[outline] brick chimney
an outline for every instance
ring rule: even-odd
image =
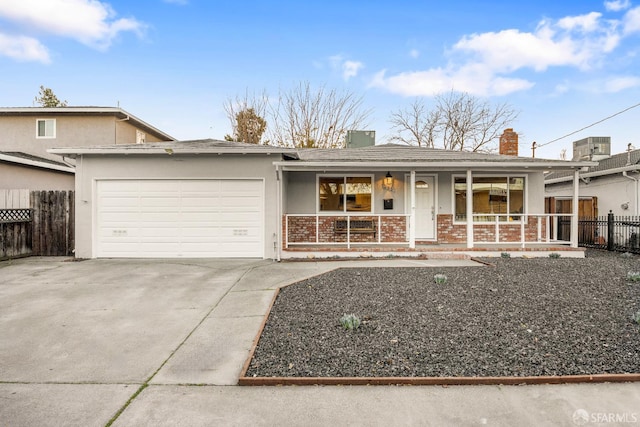
[[[518,134],[512,130],[514,128],[507,128],[500,137],[499,148],[499,154],[503,155],[518,156]]]

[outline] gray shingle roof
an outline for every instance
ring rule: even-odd
[[[627,152],[616,154],[606,159],[600,160],[597,166],[592,166],[584,173],[599,172],[603,172],[619,168],[630,165],[640,164],[640,149]],[[545,180],[548,180],[572,176],[572,172],[559,171],[545,175]]]
[[[569,162],[558,160],[539,159],[527,157],[519,157],[487,153],[458,151],[394,144],[382,144],[368,147],[337,149],[302,149],[297,151],[301,161],[320,161],[329,162],[333,161],[366,162],[384,161],[389,162],[410,162],[469,161],[480,162],[484,161],[491,162],[514,162],[543,163],[556,162],[561,165]]]
[[[93,153],[97,154],[104,153],[123,153],[140,154],[170,151],[174,153],[199,154],[200,153],[254,153],[259,154],[282,153],[295,153],[295,149],[282,147],[276,147],[264,145],[209,139],[202,139],[199,140],[155,142],[140,144],[128,144],[81,147],[55,148],[49,151],[56,154],[82,154]]]
[[[433,163],[445,167],[453,168],[457,166],[464,167],[471,165],[493,167],[512,166],[551,169],[551,168],[568,169],[590,165],[592,162],[574,162],[494,154],[447,150],[395,144],[385,144],[359,148],[329,149],[300,149],[207,139],[201,140],[178,141],[125,145],[114,145],[91,147],[51,149],[52,153],[72,156],[78,154],[207,154],[281,154],[283,161],[281,165],[285,168],[303,168],[340,167],[344,166],[361,168],[372,167],[385,167],[390,163],[406,167],[410,165]]]

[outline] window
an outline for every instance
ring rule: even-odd
[[[56,119],[37,119],[36,138],[56,138]]]
[[[146,135],[145,133],[141,131],[136,129],[136,144],[144,144],[146,141]]]
[[[518,221],[524,210],[524,191],[525,181],[524,177],[492,177],[474,176],[472,185],[473,197],[473,214],[486,214],[486,216],[474,216],[474,222],[495,221],[495,214],[500,214],[499,221]],[[455,221],[466,221],[466,194],[467,188],[466,177],[454,177]]]
[[[372,176],[366,176],[357,177],[351,176],[322,176],[318,178],[319,211],[361,212],[372,212]]]

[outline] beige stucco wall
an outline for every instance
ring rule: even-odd
[[[77,147],[120,144],[136,144],[136,128],[129,121],[116,119],[114,115],[95,116],[43,115],[22,117],[6,116],[0,118],[0,135],[2,135],[2,151],[19,151],[59,161],[61,157],[47,153],[48,148]],[[56,119],[56,138],[36,138],[36,124],[38,119]],[[158,138],[145,132],[147,142],[159,142]]]
[[[195,179],[215,179],[254,178],[265,179],[265,219],[264,252],[265,259],[275,257],[274,242],[279,229],[279,221],[277,215],[277,197],[274,161],[279,160],[273,156],[233,155],[202,155],[192,156],[171,155],[89,156],[84,156],[77,160],[76,183],[76,258],[93,258],[93,230],[95,202],[95,181],[102,179]]]
[[[115,133],[114,140],[116,144],[136,144],[136,131],[138,128],[132,125],[130,121],[124,120],[115,120]],[[145,135],[145,142],[148,143],[157,142],[161,142],[162,140],[146,132],[142,131]]]
[[[18,189],[41,190],[74,190],[74,174],[60,171],[56,171],[33,167],[17,165],[3,162],[0,162],[0,189]]]

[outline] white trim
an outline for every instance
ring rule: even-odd
[[[316,208],[315,210],[317,214],[324,213],[328,213],[353,214],[353,212],[362,212],[371,214],[375,214],[375,174],[334,173],[328,174],[316,173],[315,185],[316,187]],[[342,194],[345,198],[342,211],[338,210],[333,211],[329,210],[325,211],[320,211],[320,198],[319,179],[322,177],[343,178],[344,185],[346,186],[346,178],[352,178],[367,177],[371,179],[371,207],[370,211],[347,211],[346,193]]]
[[[22,158],[15,156],[8,155],[0,153],[0,161],[2,161],[36,167],[40,168],[53,170],[71,173],[75,175],[75,169],[71,167],[52,164],[50,163],[34,160]]]
[[[473,206],[473,177],[471,169],[467,169],[466,174],[466,234],[467,236],[466,240],[467,248],[473,248],[474,244],[474,229]],[[455,211],[454,213],[454,221],[455,219]],[[454,195],[455,198],[455,192]]]
[[[57,120],[54,118],[37,118],[36,121],[36,139],[56,139],[57,133]],[[49,121],[53,122],[53,135],[51,136],[46,135],[42,136],[39,135],[39,122],[42,122],[40,121],[45,121],[45,134],[46,132],[46,122],[48,122]]]

